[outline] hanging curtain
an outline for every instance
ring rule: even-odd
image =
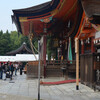
[[[68,62],[69,60],[72,65],[72,53],[71,42],[71,38],[69,36],[69,40],[68,51]]]

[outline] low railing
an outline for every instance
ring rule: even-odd
[[[57,76],[61,76],[59,77],[64,76],[66,76],[64,77],[68,76],[68,72],[75,72],[76,70],[76,62],[74,61],[60,60],[49,60],[51,61],[47,61],[46,72],[46,76],[48,77],[53,76],[51,77]]]
[[[51,61],[47,61],[47,68],[59,68],[63,69],[63,66],[65,70],[66,69],[70,72],[75,72],[76,70],[76,61],[75,60],[71,61],[64,60],[60,61],[62,60],[49,60]]]
[[[75,64],[77,62],[74,60],[70,61],[64,60],[48,60],[47,63],[48,66],[49,64],[52,65],[58,65],[67,64],[72,65],[70,64]]]

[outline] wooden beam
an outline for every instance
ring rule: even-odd
[[[19,17],[19,21],[22,22],[27,22],[27,20],[28,22],[27,17]]]

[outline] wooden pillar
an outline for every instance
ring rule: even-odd
[[[78,38],[75,38],[75,47],[76,59],[76,90],[79,90],[79,42]]]
[[[84,42],[85,41],[81,40],[81,54],[84,54]]]
[[[46,35],[44,35],[43,38],[43,57],[44,69],[44,78],[46,75]]]

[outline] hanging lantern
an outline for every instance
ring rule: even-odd
[[[94,39],[94,43],[95,45],[95,41]]]
[[[82,39],[81,41],[81,45],[83,45],[84,44]]]
[[[88,38],[88,45],[90,42],[90,38]]]
[[[47,28],[44,28],[44,33],[47,33]]]

